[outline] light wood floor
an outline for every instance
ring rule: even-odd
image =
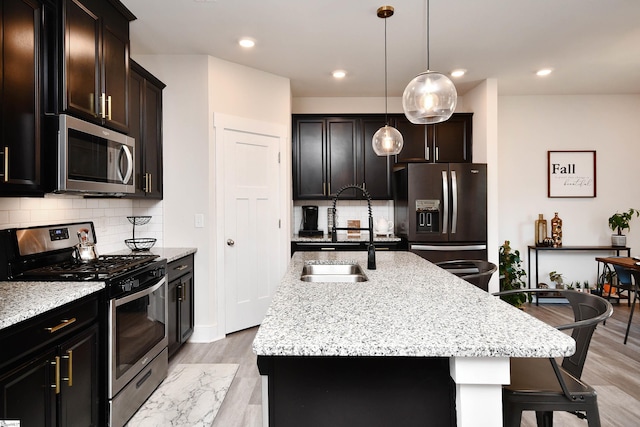
[[[620,305],[614,304],[614,315],[604,325],[600,325],[594,334],[582,378],[597,389],[602,427],[628,427],[640,425],[640,313],[636,313],[627,345],[622,344],[629,312],[625,302]],[[262,426],[261,389],[260,377],[256,365],[256,358],[251,349],[251,343],[258,328],[253,328],[228,335],[225,339],[209,344],[194,344],[188,343],[171,359],[170,364],[181,363],[239,363],[238,372],[214,422],[213,427],[258,427]],[[526,312],[552,325],[570,322],[571,318],[570,307],[558,304],[542,304],[538,306],[526,306]],[[569,414],[556,413],[554,426],[559,427],[587,426],[587,422]],[[522,426],[535,426],[535,418],[533,413],[525,413]]]

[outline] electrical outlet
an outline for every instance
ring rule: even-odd
[[[195,214],[194,219],[194,224],[195,228],[204,228],[204,215],[202,214]]]

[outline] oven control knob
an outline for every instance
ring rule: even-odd
[[[123,283],[122,282],[121,287],[122,291],[127,292],[129,292],[132,288],[132,283],[131,281],[127,281]]]

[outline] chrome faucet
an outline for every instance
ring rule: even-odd
[[[332,213],[335,219],[336,205],[337,201],[341,193],[346,190],[352,188],[361,191],[367,199],[368,207],[369,223],[368,228],[342,227],[336,227],[336,221],[334,220],[332,228],[332,242],[337,243],[337,230],[369,230],[369,238],[367,262],[367,269],[372,270],[376,270],[375,251],[375,247],[373,243],[373,221],[371,203],[371,196],[365,189],[359,186],[353,184],[351,185],[346,185],[339,190],[333,200],[333,206]]]

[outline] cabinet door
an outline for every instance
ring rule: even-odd
[[[323,199],[327,197],[326,156],[326,146],[324,137],[325,133],[325,123],[323,119],[294,119],[293,146],[294,151],[293,156],[294,163],[293,168],[294,199]]]
[[[135,171],[136,192],[134,197],[144,197],[158,199],[162,199],[163,195],[162,141],[162,92],[164,85],[136,63],[132,61],[129,83],[129,135],[135,139],[135,150],[136,166]]]
[[[471,133],[472,129],[472,114],[468,113],[459,113],[454,115],[447,121],[430,126],[430,140],[432,141],[435,152],[435,161],[441,163],[470,163],[472,159],[471,146],[472,137]]]
[[[128,21],[123,17],[106,1],[101,5],[102,25],[102,39],[101,76],[102,96],[106,97],[106,111],[104,115],[104,124],[117,130],[127,133],[129,129],[128,93],[129,89],[129,42]]]
[[[129,134],[135,141],[135,166],[134,170],[135,174],[135,196],[145,196],[145,191],[144,150],[144,146],[142,136],[142,130],[144,126],[143,114],[143,101],[144,79],[132,66],[129,85]]]
[[[56,395],[55,391],[56,353],[53,349],[32,359],[26,364],[0,377],[0,419],[21,420],[21,426],[42,426],[51,427],[56,426]]]
[[[180,346],[178,331],[178,324],[179,320],[178,317],[179,291],[180,279],[172,280],[168,285],[168,323],[167,321],[168,329],[168,354],[170,358],[177,350]]]
[[[60,421],[62,426],[98,426],[99,404],[100,400],[99,391],[98,368],[99,364],[98,357],[98,324],[94,326],[65,343],[60,347],[60,371],[61,375],[60,384]]]
[[[426,137],[427,127],[424,125],[417,125],[412,123],[403,115],[394,115],[395,127],[403,136],[404,145],[402,151],[395,157],[395,163],[430,161],[433,155],[430,147],[426,145]]]
[[[194,324],[194,302],[193,295],[194,288],[193,273],[189,273],[181,278],[179,292],[180,292],[179,299],[179,333],[180,343],[185,343],[193,332]]]
[[[327,194],[333,198],[341,188],[347,185],[358,184],[357,167],[357,150],[358,146],[356,132],[357,130],[356,119],[337,119],[327,119],[326,126],[326,134],[327,152],[329,168],[327,172],[329,177]],[[355,198],[360,193],[353,189],[350,189],[343,192],[341,197]]]
[[[392,199],[391,175],[393,162],[393,156],[379,156],[374,152],[372,143],[373,135],[382,127],[386,124],[384,117],[364,117],[361,121],[361,141],[362,147],[359,151],[363,154],[362,167],[362,175],[357,181],[362,183],[373,199]]]
[[[100,99],[101,95],[99,61],[99,45],[100,23],[98,15],[75,0],[65,0],[65,60],[64,69],[66,85],[65,97],[63,101],[63,109],[77,114],[82,117],[93,121],[102,122],[98,118]]]
[[[9,194],[17,192],[38,190],[41,182],[41,156],[40,87],[38,78],[40,71],[40,30],[39,23],[42,8],[39,2],[27,0],[3,0],[0,7],[0,81],[0,194]]]
[[[151,84],[148,80],[144,86],[143,130],[144,154],[144,170],[146,174],[145,185],[145,192],[147,197],[158,199],[162,199],[163,193],[162,154],[162,88]]]

